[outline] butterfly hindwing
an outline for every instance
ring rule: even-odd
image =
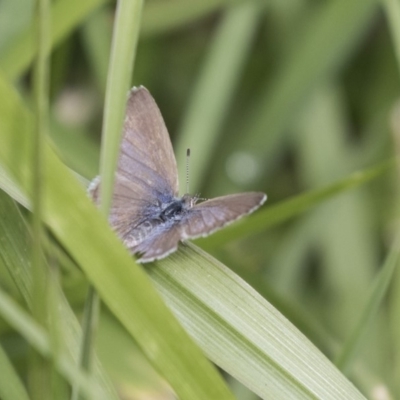
[[[152,233],[136,246],[130,248],[131,251],[140,255],[138,262],[148,262],[167,257],[168,255],[177,250],[179,241],[181,240],[181,233],[179,223],[169,223],[160,225],[160,226],[152,231]]]

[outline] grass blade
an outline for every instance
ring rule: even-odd
[[[53,48],[59,43],[81,22],[95,9],[106,2],[108,0],[87,0],[83,1],[77,0],[62,0],[53,3],[51,9],[51,25],[53,28],[50,40],[51,42],[51,48]],[[17,79],[20,75],[24,73],[34,58],[36,48],[34,44],[34,25],[32,24],[15,42],[3,56],[0,61],[0,68],[3,72],[6,78],[12,81]]]
[[[238,149],[242,152],[252,155],[257,163],[267,171],[271,171],[271,166],[277,162],[281,152],[277,150],[288,138],[289,126],[294,120],[305,101],[315,88],[322,82],[335,74],[350,56],[370,24],[373,16],[377,10],[377,0],[339,0],[319,4],[319,9],[311,15],[302,32],[297,32],[290,49],[286,51],[286,55],[276,69],[276,73],[268,79],[257,100],[251,106],[248,117],[239,124],[230,135],[231,141],[226,139],[220,163],[225,162],[225,157]],[[220,166],[212,176],[211,190],[215,190],[220,184],[225,169]],[[225,190],[229,192],[234,191],[236,187],[232,184]]]
[[[342,350],[336,359],[336,364],[340,370],[347,374],[349,372],[352,363],[357,356],[357,352],[361,346],[363,337],[371,321],[376,314],[378,309],[381,304],[383,299],[386,294],[396,268],[399,262],[400,250],[399,246],[400,240],[396,239],[376,279],[367,303],[350,337],[346,342]]]
[[[179,135],[179,140],[176,150],[178,165],[184,165],[187,147],[194,149],[194,155],[191,160],[190,185],[199,188],[209,165],[213,157],[220,130],[233,96],[256,31],[261,7],[259,3],[250,1],[227,8],[215,34],[199,77],[193,90],[193,94],[184,118]],[[186,180],[181,178],[180,183]]]
[[[398,66],[400,66],[400,4],[395,0],[383,0],[382,2],[385,13],[388,20],[389,26],[391,32],[392,38],[394,44],[394,48],[397,60]]]
[[[39,325],[17,304],[6,294],[0,289],[0,314],[4,320],[25,338],[30,344],[37,351],[45,358],[51,359],[52,357],[50,338],[46,331]],[[95,398],[106,400],[108,398],[102,390],[85,376],[82,371],[78,371],[75,366],[65,354],[55,354],[53,361],[57,368],[64,377],[72,384],[74,383],[79,385],[82,391]]]
[[[356,172],[341,180],[321,189],[313,190],[277,204],[267,207],[253,215],[241,220],[208,238],[198,239],[197,243],[206,249],[210,249],[219,247],[235,239],[242,238],[248,234],[253,234],[258,233],[284,222],[323,202],[331,198],[368,182],[380,176],[391,168],[395,166],[395,160],[385,161],[375,166],[365,170]]]
[[[243,2],[245,0],[200,0],[192,1],[189,3],[183,0],[171,0],[167,2],[162,0],[149,2],[144,9],[143,22],[143,27],[142,32],[144,36],[154,35],[163,33],[190,23],[206,15],[216,11],[224,7]]]
[[[113,190],[114,176],[120,144],[120,140],[125,112],[126,96],[130,86],[139,33],[142,5],[142,0],[119,0],[117,10],[117,15],[114,27],[110,64],[107,81],[104,117],[103,121],[102,136],[101,163],[100,165],[102,185],[100,207],[104,214],[108,215]]]
[[[163,262],[158,262],[148,271],[154,283],[185,327],[202,347],[213,361],[264,399],[292,398],[301,399],[321,398],[326,399],[362,399],[363,397],[325,357],[291,324],[251,287],[226,267],[193,245],[182,246],[180,253],[172,255]]]
[[[29,237],[26,224],[21,214],[13,200],[0,190],[0,237],[3,237],[0,255],[0,261],[4,269],[8,271],[26,304],[30,310],[32,307],[32,272],[30,254],[28,244]],[[53,291],[57,292],[53,299],[54,307],[58,311],[59,315],[58,323],[60,332],[62,332],[62,346],[72,359],[77,363],[79,352],[79,345],[82,335],[81,328],[73,311],[61,291],[61,288],[53,281]],[[94,359],[94,377],[98,383],[102,388],[103,392],[107,394],[107,399],[114,400],[119,399],[114,388],[99,362],[97,358]],[[52,348],[53,352],[58,352],[61,350]]]
[[[0,345],[0,372],[1,370],[0,379],[0,398],[4,400],[30,400],[27,392],[22,381],[15,370],[12,364],[9,360],[6,353]]]
[[[37,55],[34,67],[34,80],[33,78],[35,101],[35,128],[34,145],[32,155],[32,172],[33,176],[32,199],[32,280],[32,313],[35,320],[44,327],[50,328],[49,319],[49,284],[50,286],[49,272],[46,267],[43,246],[45,234],[42,224],[43,213],[44,183],[43,178],[45,174],[43,157],[45,141],[48,135],[48,120],[49,106],[48,102],[49,90],[49,60],[50,45],[48,39],[50,35],[49,12],[49,1],[41,0],[36,3],[36,39]],[[29,373],[30,394],[33,399],[42,400],[51,399],[52,373],[52,364],[33,351],[30,358]]]

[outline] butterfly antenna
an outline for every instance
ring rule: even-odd
[[[188,147],[186,157],[187,155],[186,162],[186,193],[189,194],[189,167],[190,151],[190,147],[189,149]]]

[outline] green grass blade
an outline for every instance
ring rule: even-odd
[[[246,235],[258,233],[284,222],[333,197],[364,184],[380,176],[395,166],[395,160],[389,160],[381,163],[375,166],[365,170],[356,172],[347,177],[321,189],[313,190],[268,207],[268,202],[262,210],[230,226],[208,238],[200,239],[197,242],[203,247],[207,249],[217,248],[233,240],[245,237]]]
[[[217,10],[227,6],[242,2],[245,0],[197,0],[189,2],[182,0],[171,0],[167,1],[160,0],[150,2],[145,6],[143,17],[143,24],[142,33],[146,36],[160,34],[170,30],[178,28]]]
[[[58,44],[92,12],[98,7],[107,2],[107,0],[63,0],[52,3],[51,24],[53,28],[50,40],[52,49]],[[26,71],[33,59],[35,52],[34,37],[34,25],[32,25],[20,36],[3,56],[0,61],[0,68],[8,80],[16,80],[20,75]]]
[[[112,31],[110,23],[108,10],[101,9],[92,14],[83,27],[82,32],[83,41],[87,52],[90,64],[95,76],[97,86],[101,94],[104,95],[106,90],[107,74],[109,63],[111,44]]]
[[[24,206],[27,209],[31,209],[31,201],[21,188],[17,185],[15,183],[8,171],[4,170],[1,164],[0,166],[0,187],[14,199],[20,204]]]
[[[337,0],[317,4],[320,8],[311,15],[303,31],[296,34],[291,47],[282,61],[276,68],[276,73],[268,79],[267,84],[261,89],[261,94],[250,110],[249,115],[229,136],[234,139],[224,141],[224,154],[230,154],[238,149],[243,152],[253,155],[260,166],[268,167],[276,163],[281,153],[278,149],[287,139],[288,129],[304,102],[316,87],[320,83],[334,75],[349,57],[369,25],[373,16],[377,10],[377,0]],[[220,185],[221,177],[224,172],[222,167],[212,176],[212,186],[213,190]],[[231,184],[228,192],[235,189]]]
[[[181,252],[172,255],[163,262],[157,262],[149,271],[151,278],[170,306],[186,328],[206,352],[213,361],[264,399],[341,399],[360,399],[364,398],[318,349],[252,288],[229,269],[193,245],[181,246]],[[177,269],[177,263],[182,265]]]
[[[313,213],[320,216],[315,222],[315,241],[321,250],[319,254],[324,261],[324,274],[319,285],[324,288],[338,301],[330,306],[326,305],[327,311],[337,316],[337,337],[348,338],[352,332],[354,325],[365,306],[376,270],[379,254],[381,250],[374,239],[373,218],[368,202],[376,186],[382,184],[391,174],[387,174],[373,184],[347,194],[331,201]],[[359,148],[348,148],[349,122],[347,112],[343,105],[343,92],[336,86],[331,83],[322,86],[314,93],[299,122],[298,146],[299,150],[299,175],[306,186],[317,187],[340,177],[344,177],[354,169],[354,163]],[[379,365],[386,365],[387,361],[384,355],[388,344],[384,339],[386,330],[379,315],[374,321],[365,340],[360,358],[375,363],[375,369]]]
[[[400,310],[400,270],[397,265],[397,268],[394,274],[390,289],[389,306],[389,331],[392,338],[393,336],[393,345],[391,349],[391,356],[393,360],[393,364],[390,365],[389,378],[393,383],[393,389],[395,394],[393,397],[395,398],[400,396],[400,383],[398,379],[400,372]]]
[[[193,152],[190,162],[190,183],[192,187],[199,188],[207,168],[213,158],[221,127],[233,98],[235,90],[250,49],[258,23],[261,5],[257,2],[249,1],[227,9],[221,21],[215,34],[196,84],[178,136],[179,140],[176,149],[177,165],[185,165],[186,148],[192,148]],[[182,176],[179,182],[185,182]]]
[[[378,309],[381,305],[384,297],[387,293],[388,288],[394,274],[395,270],[399,263],[400,252],[399,245],[400,241],[398,237],[393,245],[386,259],[377,276],[369,298],[365,307],[352,333],[339,354],[336,359],[336,366],[342,371],[347,374],[350,370],[353,363],[361,346],[363,338],[369,326],[371,321],[376,315]]]
[[[285,136],[281,134],[289,121],[287,116],[295,114],[296,109],[318,83],[338,69],[346,59],[358,42],[377,9],[378,0],[340,0],[322,4],[320,9],[312,18],[307,25],[306,30],[294,44],[293,48],[272,84],[265,88],[265,93],[254,115],[254,124],[249,130],[252,134],[250,143],[247,143],[247,148],[251,147],[256,151],[262,150],[264,160],[268,162],[269,156],[273,157],[276,142]]]
[[[2,346],[0,346],[0,398],[3,400],[29,400],[29,397],[24,385],[18,374],[9,359]]]
[[[51,138],[54,142],[56,147],[60,150],[62,158],[66,165],[74,171],[87,179],[91,179],[98,174],[99,156],[99,145],[90,138],[86,131],[76,128],[68,128],[53,120],[51,126],[51,130],[50,134]]]
[[[49,0],[41,0],[36,3],[35,21],[36,25],[35,33],[37,52],[34,68],[33,80],[35,104],[35,126],[34,145],[32,151],[32,172],[33,176],[32,187],[32,280],[32,315],[37,322],[47,329],[51,328],[49,315],[49,289],[50,281],[43,250],[43,246],[45,238],[45,232],[42,223],[44,204],[44,152],[45,141],[48,137],[49,123],[48,119],[49,109],[48,99],[49,93],[49,59],[50,47]],[[29,360],[29,384],[30,394],[33,400],[51,400],[52,395],[51,391],[53,371],[51,363],[33,351]],[[50,334],[54,334],[53,329]]]
[[[50,338],[46,331],[39,325],[16,303],[5,293],[0,288],[0,314],[3,319],[26,339],[31,346],[45,358],[52,358],[51,345]],[[72,384],[78,384],[82,390],[88,395],[96,398],[105,400],[109,398],[102,390],[85,376],[82,371],[78,371],[74,364],[72,363],[70,358],[64,354],[61,353],[54,355],[53,361],[60,373]]]
[[[113,190],[114,176],[115,167],[116,168],[126,104],[127,93],[130,88],[130,84],[138,40],[142,8],[142,0],[120,0],[118,4],[113,36],[110,64],[107,80],[106,96],[102,132],[101,162],[100,167],[102,184],[101,189],[100,208],[106,216],[108,214]]]
[[[189,3],[181,0],[149,2],[144,9],[142,33],[145,35],[158,34],[175,28],[191,22],[201,17],[232,3],[232,0],[199,0]],[[89,15],[101,6],[108,2],[108,0],[59,0],[52,5],[52,26],[54,27],[51,39],[51,46],[54,48],[85,20]],[[33,59],[35,53],[35,49],[33,41],[33,25],[24,31],[4,53],[0,60],[0,68],[8,80],[16,80],[27,70]],[[245,0],[236,0],[233,2],[239,2]]]
[[[30,255],[28,244],[28,233],[26,224],[21,214],[13,200],[2,191],[0,191],[0,237],[3,237],[0,255],[0,261],[3,265],[2,268],[6,269],[20,292],[28,308],[32,308],[32,273]],[[56,301],[54,301],[54,306],[60,315],[58,321],[59,329],[62,333],[63,346],[72,359],[77,362],[79,355],[79,345],[82,332],[76,316],[63,295],[60,288],[53,282],[53,291],[57,291]],[[99,385],[107,395],[107,399],[119,399],[114,388],[97,359],[95,359],[94,366],[95,377]]]
[[[2,243],[0,255],[0,261],[3,265],[2,266],[9,274],[14,282],[16,287],[28,306],[31,307],[32,303],[32,284],[31,261],[28,243],[27,227],[22,218],[16,205],[6,193],[1,190],[0,193],[0,234],[2,238]]]
[[[400,274],[398,269],[394,275],[392,293],[390,300],[390,326],[393,339],[391,351],[392,352],[391,357],[393,360],[393,365],[390,372],[397,397],[400,396],[400,383],[398,379],[400,371],[400,321],[399,317],[400,313]],[[389,29],[393,44],[393,50],[395,54],[397,63],[397,75],[400,69],[400,3],[396,0],[382,0],[383,9],[387,20]],[[398,155],[399,151],[399,137],[397,129],[393,129],[392,133],[394,137],[395,148]],[[397,181],[399,176],[397,172]]]
[[[396,55],[398,66],[400,68],[400,3],[396,0],[382,0],[384,10],[387,18],[390,31],[394,45],[394,50]]]
[[[94,288],[91,285],[88,289],[87,297],[84,308],[82,323],[82,340],[80,352],[79,363],[80,367],[85,371],[91,372],[94,354],[95,339],[97,331],[100,311],[100,300]],[[82,399],[78,386],[74,384],[72,391],[71,400],[75,400]]]
[[[138,40],[142,8],[142,0],[120,0],[117,4],[117,14],[115,19],[109,71],[108,73],[102,134],[101,168],[101,179],[102,183],[100,197],[100,208],[106,217],[110,209],[116,167],[120,144],[120,139],[125,111],[126,93],[129,89]],[[98,296],[93,287],[89,287],[88,296],[85,306],[81,355],[81,366],[86,370],[90,370],[91,356],[94,346],[94,336],[97,329],[96,325],[100,308],[100,302]],[[75,400],[79,398],[79,393],[75,387],[71,398]]]
[[[10,46],[15,38],[29,23],[32,18],[34,1],[32,0],[5,0],[0,3],[0,55]]]

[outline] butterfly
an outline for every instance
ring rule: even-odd
[[[251,192],[218,197],[198,203],[199,197],[186,194],[179,198],[178,172],[172,146],[167,129],[159,109],[148,90],[142,86],[132,88],[128,96],[123,131],[112,202],[109,217],[110,224],[132,254],[140,255],[139,262],[145,263],[164,258],[176,250],[180,241],[206,236],[260,207],[266,200],[265,193]],[[100,180],[97,178],[91,182],[88,191],[95,203],[99,203]]]

